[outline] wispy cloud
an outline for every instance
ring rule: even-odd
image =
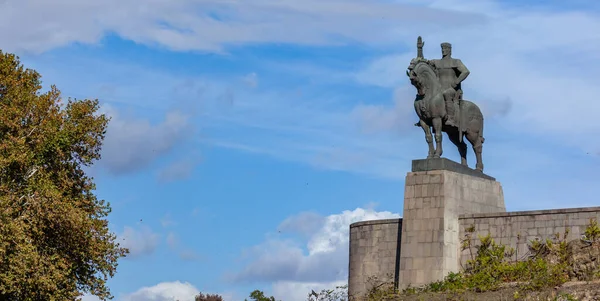
[[[197,165],[200,160],[198,159],[187,158],[185,159],[181,159],[175,162],[171,162],[165,167],[158,172],[158,180],[163,183],[171,182],[176,181],[187,179],[191,176],[194,169]]]
[[[253,259],[242,271],[229,277],[236,282],[248,282],[253,283],[263,281],[272,282],[273,292],[278,298],[289,300],[304,300],[311,289],[318,290],[326,288],[332,288],[347,281],[349,224],[356,222],[366,220],[392,218],[399,218],[398,214],[386,211],[377,211],[370,209],[357,208],[351,211],[349,210],[327,216],[317,216],[313,213],[303,213],[287,218],[278,228],[280,234],[270,235],[265,242],[248,250],[246,255]],[[293,239],[286,235],[285,230],[294,230],[302,232],[306,230],[306,220],[322,220],[317,230],[312,232],[309,237]]]
[[[170,213],[166,213],[160,220],[160,224],[165,228],[173,226],[177,224],[173,219]]]
[[[350,223],[366,220],[400,217],[397,214],[385,211],[379,212],[369,209],[356,208],[357,209],[323,217],[324,222],[320,228],[312,234],[308,240],[283,238],[272,236],[262,244],[254,247],[248,253],[253,259],[246,268],[232,277],[233,280],[245,282],[270,281],[327,282],[342,280],[347,278],[347,263],[348,231]],[[287,219],[279,228],[287,229],[294,228],[301,229],[301,224],[306,218],[308,214],[303,214]]]
[[[463,26],[484,22],[484,16],[467,12],[453,12],[443,9],[382,1],[366,1],[312,0],[299,2],[289,0],[276,2],[264,0],[250,2],[209,0],[205,1],[186,0],[170,1],[153,0],[142,3],[130,0],[122,1],[111,0],[102,2],[65,0],[51,4],[40,0],[6,1],[0,14],[1,25],[0,38],[13,50],[23,50],[37,52],[74,43],[97,43],[109,32],[140,43],[163,46],[173,50],[197,50],[222,52],[225,45],[238,45],[244,43],[276,42],[315,45],[338,44],[345,41],[355,40],[374,43],[386,43],[389,35],[407,25],[424,27]],[[8,28],[20,28],[18,34]],[[26,22],[26,17],[37,22]],[[373,27],[379,27],[380,31],[373,31]],[[70,15],[69,11],[78,11]],[[120,9],[114,10],[116,4]]]
[[[123,295],[118,298],[119,301],[144,301],[148,300],[161,301],[170,301],[174,300],[189,301],[193,301],[195,296],[199,293],[199,290],[194,286],[188,282],[175,281],[173,282],[165,282],[159,283],[153,286],[144,287],[132,293]]]
[[[180,240],[178,235],[174,232],[169,232],[166,238],[166,242],[168,246],[172,251],[176,252],[179,258],[184,261],[194,261],[198,260],[202,258],[196,251],[188,247],[183,246]]]
[[[258,75],[254,72],[251,73],[243,77],[243,81],[249,86],[253,88],[257,87],[259,82]]]
[[[173,148],[183,140],[189,137],[193,131],[186,116],[179,112],[168,112],[164,117],[164,121],[155,125],[151,124],[148,120],[128,118],[124,118],[115,110],[108,106],[102,108],[111,119],[107,132],[102,152],[102,159],[101,164],[114,174],[120,174],[137,171],[145,167],[154,161],[159,157],[173,150]],[[174,177],[177,166],[163,172],[163,177]]]
[[[134,259],[146,255],[152,254],[156,249],[159,243],[160,236],[148,227],[145,226],[138,229],[131,227],[125,227],[122,233],[118,237],[118,242],[123,248],[128,248],[130,253],[127,257]]]
[[[307,300],[307,296],[309,295],[311,291],[319,292],[322,290],[329,290],[334,289],[339,286],[346,285],[347,281],[318,282],[306,282],[284,281],[278,281],[272,284],[272,290],[274,296],[280,296],[282,299],[285,295],[286,301],[303,301]]]

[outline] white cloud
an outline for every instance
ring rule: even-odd
[[[166,228],[171,226],[176,225],[176,223],[173,219],[170,213],[168,213],[160,219],[160,221],[161,225]]]
[[[356,222],[370,220],[376,220],[390,218],[400,218],[398,214],[386,211],[378,212],[372,209],[366,209],[358,208],[352,211],[346,210],[339,214],[330,215],[326,219],[325,225],[311,238],[307,245],[310,255],[322,253],[329,253],[333,252],[341,246],[345,247],[348,242],[349,236],[349,225]]]
[[[159,243],[160,236],[156,233],[152,231],[149,227],[143,226],[139,229],[135,229],[131,227],[126,226],[123,231],[118,237],[118,241],[121,246],[129,249],[130,253],[128,254],[127,258],[136,258],[144,255],[148,255],[154,252]]]
[[[199,160],[186,159],[182,159],[177,161],[169,163],[168,165],[159,171],[157,176],[159,181],[163,183],[171,182],[186,179],[190,177]]]
[[[132,293],[123,295],[116,299],[120,301],[194,301],[194,297],[200,293],[201,293],[195,286],[188,282],[176,281],[171,282],[162,282],[153,286],[143,287]],[[226,301],[235,301],[235,295],[229,292],[219,293],[201,292],[205,294],[218,294]]]
[[[411,52],[409,53],[405,53],[389,55],[378,57],[364,66],[362,70],[354,75],[354,79],[362,83],[384,87],[395,87],[401,85],[408,87],[407,82],[407,78],[404,71],[410,62],[410,60],[416,55]],[[426,47],[431,47],[428,42]],[[412,85],[409,89],[413,90]],[[397,67],[401,65],[401,69]]]
[[[101,299],[93,295],[86,294],[82,296],[81,297],[81,301],[101,301]]]
[[[201,259],[202,257],[195,251],[191,249],[184,249],[180,251],[178,255],[181,260],[186,261],[196,261]]]
[[[104,105],[103,111],[112,118],[109,123],[103,147],[101,164],[114,174],[119,174],[137,171],[152,163],[159,157],[168,153],[179,143],[188,138],[192,130],[186,115],[176,111],[166,113],[162,122],[158,124],[153,124],[148,120],[123,117],[119,112],[109,105]],[[175,176],[174,172],[178,170],[169,169],[160,174],[164,177]]]
[[[111,32],[139,43],[164,46],[174,50],[191,50],[222,51],[224,45],[267,42],[296,43],[314,45],[337,44],[344,40],[386,43],[386,37],[395,29],[407,26],[456,26],[483,22],[480,16],[467,13],[450,13],[446,10],[381,1],[366,2],[357,0],[345,1],[336,0],[278,1],[260,0],[251,2],[210,0],[179,0],[175,1],[153,0],[141,2],[130,0],[91,1],[65,0],[50,2],[39,0],[7,1],[0,12],[0,38],[8,51],[21,50],[38,52],[75,43],[98,43],[102,37]],[[20,28],[16,32],[10,28]],[[378,31],[371,30],[378,27]]]
[[[379,212],[369,209],[358,208],[352,211],[347,210],[339,214],[335,214],[325,217],[322,226],[306,241],[272,237],[248,251],[248,256],[252,257],[252,261],[240,272],[232,278],[237,281],[249,282],[267,281],[280,282],[280,289],[287,287],[302,287],[311,286],[317,283],[329,284],[347,280],[349,231],[349,225],[355,222],[367,220],[391,218],[399,218],[398,214],[385,211]],[[294,222],[304,223],[306,214],[302,213],[297,217],[288,218],[283,224],[288,228],[302,229],[302,225],[293,225]]]
[[[302,212],[302,213],[292,216],[284,220],[278,227],[278,231],[282,233],[286,233],[299,234],[303,237],[309,238],[311,236],[322,227],[326,221],[326,218],[319,214],[314,212]]]
[[[415,127],[412,125],[418,121],[418,117],[416,117],[413,104],[410,100],[414,98],[414,92],[412,88],[405,85],[394,90],[392,106],[386,105],[362,104],[355,107],[351,113],[360,125],[363,132],[371,135],[383,132],[405,132]]]
[[[177,236],[174,232],[169,232],[166,238],[167,245],[171,248],[175,248],[178,246],[179,242],[179,240]]]
[[[175,232],[169,232],[166,238],[166,242],[169,247],[172,251],[176,252],[179,258],[184,261],[194,261],[198,260],[202,257],[194,250],[181,245],[181,241],[180,240]]]
[[[183,301],[194,301],[194,298],[200,291],[190,283],[186,282],[174,281],[176,282],[163,282],[150,287],[143,287],[132,293],[125,295],[118,299],[121,301],[176,301],[174,300]]]
[[[249,86],[253,88],[256,88],[258,85],[258,77],[256,73],[254,72],[253,72],[249,74],[245,76],[244,75],[243,81]]]
[[[306,301],[309,293],[312,291],[318,293],[325,289],[334,289],[339,286],[345,285],[348,281],[338,281],[322,283],[316,282],[315,283],[305,282],[278,281],[278,282],[273,283],[272,287],[273,295],[277,300],[294,301]]]

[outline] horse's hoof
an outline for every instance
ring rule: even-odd
[[[435,159],[442,157],[439,155],[434,155],[433,158],[437,158]]]

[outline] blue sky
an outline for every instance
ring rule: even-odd
[[[403,73],[414,54],[417,35],[424,36],[426,58],[440,57],[439,43],[452,42],[454,56],[462,59],[472,73],[463,85],[465,96],[481,107],[485,116],[484,170],[502,183],[509,211],[598,205],[596,190],[600,160],[599,130],[600,94],[600,16],[597,1],[534,1],[442,0],[438,1],[286,0],[225,1],[221,0],[78,1],[0,0],[0,48],[18,54],[25,65],[41,72],[45,85],[56,84],[65,97],[100,99],[103,112],[112,117],[100,162],[89,171],[97,180],[99,196],[112,203],[111,228],[133,253],[121,262],[116,276],[109,284],[118,301],[192,300],[197,291],[223,294],[230,301],[239,301],[258,288],[286,301],[304,300],[308,292],[344,283],[347,278],[347,225],[361,220],[401,216],[404,180],[412,159],[424,158],[427,149],[422,131],[412,125],[418,120],[411,105],[415,92]],[[459,161],[458,153],[445,137],[445,157]],[[469,164],[474,167],[473,152],[469,149]]]

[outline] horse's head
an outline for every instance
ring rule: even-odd
[[[416,72],[415,68],[417,64],[417,59],[412,59],[407,69],[406,74],[408,77],[412,85],[417,89],[417,93],[419,96],[423,96],[425,91],[424,92],[423,85]]]
[[[419,96],[423,96],[430,91],[439,89],[439,82],[437,76],[436,70],[433,66],[423,59],[416,58],[412,60],[407,69],[406,73],[409,78],[412,85],[417,89],[417,93]]]

